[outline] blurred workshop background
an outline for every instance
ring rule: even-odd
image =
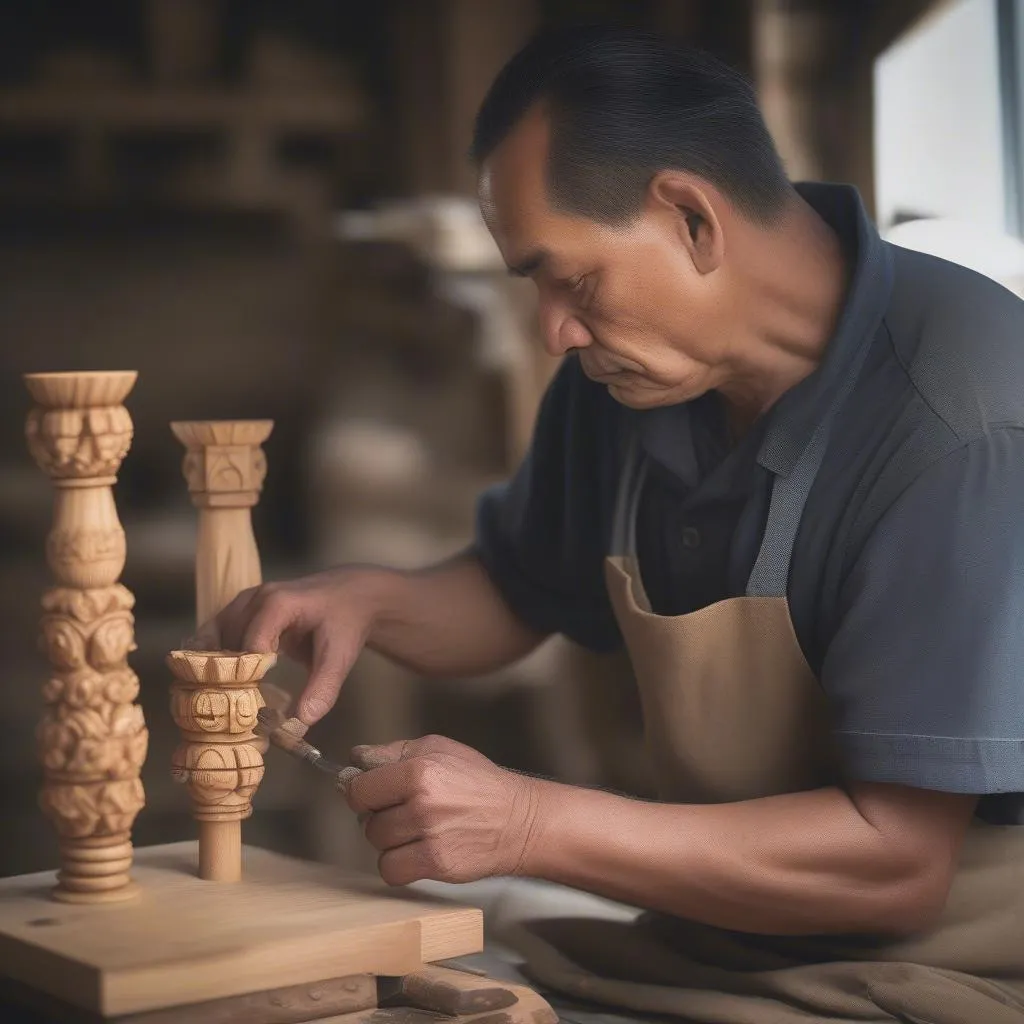
[[[164,654],[193,631],[195,522],[181,469],[183,451],[167,426],[172,419],[274,418],[265,491],[254,518],[266,578],[281,579],[352,559],[416,566],[460,549],[471,536],[474,497],[483,486],[510,473],[523,455],[540,395],[555,366],[533,334],[531,285],[509,279],[477,213],[466,152],[474,110],[500,65],[536,27],[586,18],[641,24],[703,46],[750,73],[792,178],[853,182],[892,239],[967,263],[1017,289],[1024,282],[1021,118],[1024,12],[1016,0],[218,0],[0,0],[0,626],[4,664],[0,689],[0,876],[56,867],[56,834],[35,806],[40,777],[33,736],[48,668],[35,646],[52,488],[28,456],[22,430],[29,403],[20,374],[39,370],[138,369],[139,380],[127,403],[137,430],[115,494],[129,541],[125,582],[136,594],[137,670],[152,741],[144,774],[147,802],[133,833],[140,846],[193,836],[185,793],[172,782],[168,764],[178,736],[169,715]],[[311,735],[329,753],[343,759],[352,744],[441,732],[474,745],[503,764],[576,783],[646,793],[638,711],[624,666],[553,640],[524,663],[480,681],[420,680],[370,654],[361,658],[335,710]],[[245,840],[289,853],[369,869],[375,863],[351,816],[322,779],[271,750]],[[271,678],[294,691],[304,680],[295,666],[281,666]]]

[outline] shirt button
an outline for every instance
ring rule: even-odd
[[[701,542],[700,532],[695,527],[685,527],[682,532],[682,542],[684,547],[692,549],[697,548]]]

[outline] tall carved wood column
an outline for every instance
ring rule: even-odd
[[[135,703],[140,682],[126,660],[134,648],[133,595],[118,581],[126,561],[126,542],[111,488],[134,435],[131,417],[122,403],[136,382],[136,372],[31,374],[24,381],[36,404],[26,422],[27,445],[38,465],[51,477],[55,491],[53,526],[46,543],[47,558],[57,582],[43,597],[42,642],[52,667],[43,689],[46,707],[36,735],[45,776],[39,803],[59,832],[61,865],[54,897],[67,902],[95,903],[128,899],[137,891],[129,876],[133,857],[130,831],[145,799],[140,773],[147,753],[148,735],[141,707]]]
[[[263,777],[266,738],[254,735],[257,713],[266,702],[260,686],[266,672],[276,663],[276,655],[250,652],[178,650],[170,653],[167,660],[174,678],[171,691],[171,712],[183,738],[172,759],[172,775],[189,790],[193,816],[199,823],[199,877],[209,881],[234,882],[242,877],[241,822],[252,814],[252,799]],[[196,556],[196,619],[201,629],[240,593],[263,582],[260,560],[250,512],[259,499],[268,466],[261,446],[274,428],[270,420],[224,421],[172,422],[173,434],[186,446],[182,470],[199,517]],[[278,706],[290,696],[268,684],[271,702]]]
[[[193,503],[198,509],[199,518],[196,557],[196,624],[201,626],[213,618],[240,592],[262,582],[260,559],[252,526],[251,509],[258,503],[268,464],[261,446],[273,430],[273,422],[268,420],[248,421],[210,421],[176,422],[171,424],[174,434],[186,447],[183,469]]]

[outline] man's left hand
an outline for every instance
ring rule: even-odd
[[[382,879],[390,885],[404,885],[423,879],[461,883],[488,877],[521,873],[535,835],[539,806],[538,780],[499,767],[476,750],[445,737],[429,736],[380,746],[360,746],[352,751],[353,764],[365,771],[350,782],[347,793],[348,804],[363,818],[366,838],[380,853],[378,868]]]

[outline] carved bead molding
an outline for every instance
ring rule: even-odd
[[[257,504],[266,475],[267,463],[261,446],[273,430],[273,421],[254,421],[208,421],[176,422],[171,424],[173,432],[186,448],[182,467],[193,503],[200,507],[247,507]]]
[[[254,730],[259,709],[265,705],[258,683],[276,662],[275,654],[219,652],[172,651],[166,659],[175,681],[171,685],[171,712],[183,739],[172,758],[172,774],[177,781],[187,786],[194,818],[201,823],[218,823],[235,831],[252,812],[252,798],[264,775],[262,745]],[[217,840],[209,829],[200,831],[200,866],[213,860],[203,846]],[[240,866],[222,865],[218,874],[212,869],[210,877],[228,878],[237,876]],[[240,841],[228,843],[226,849],[240,851]]]
[[[132,862],[131,828],[146,799],[140,776],[147,752],[148,734],[138,697],[139,681],[127,661],[134,649],[133,595],[118,581],[125,562],[125,541],[111,487],[131,443],[133,430],[130,415],[121,403],[135,384],[135,372],[28,375],[24,381],[36,403],[27,420],[26,435],[30,452],[55,485],[53,524],[46,545],[47,558],[58,585],[44,594],[40,643],[52,669],[42,689],[46,707],[37,729],[37,747],[45,775],[39,803],[59,832],[61,865],[54,897],[72,902],[97,902],[124,899],[137,893],[129,875]]]

